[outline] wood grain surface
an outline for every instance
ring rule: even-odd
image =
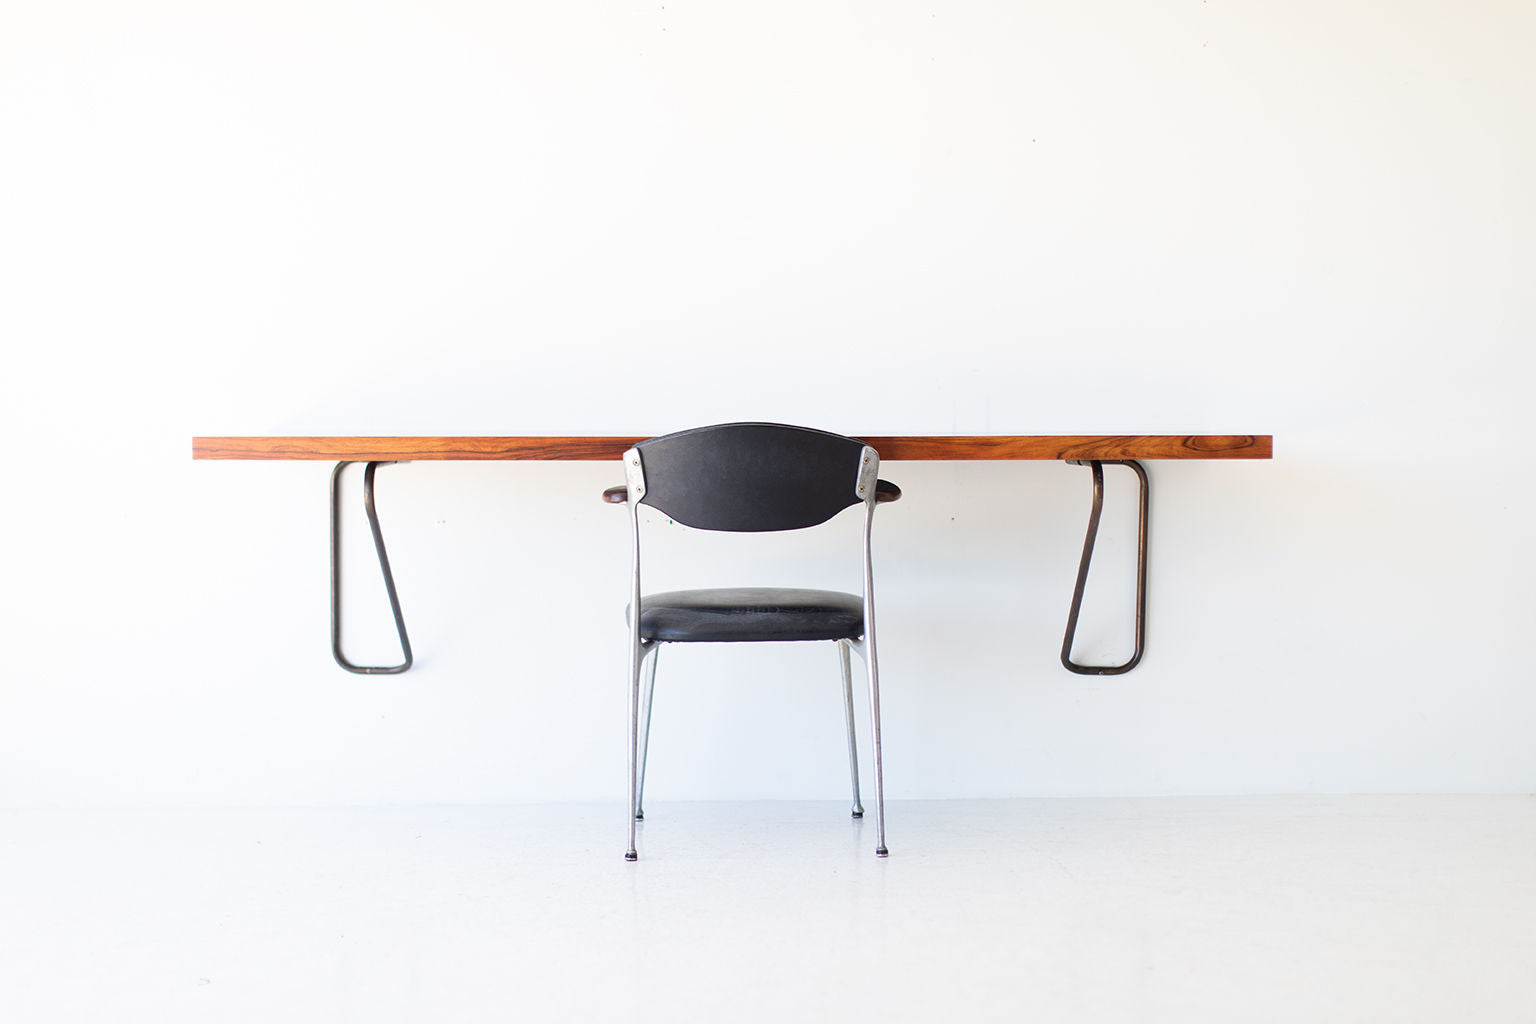
[[[646,436],[446,436],[440,437],[248,436],[244,437],[193,437],[193,459],[215,460],[430,461],[519,460],[612,461]],[[1264,459],[1272,458],[1272,435],[917,435],[913,436],[862,436],[886,461],[927,460]]]

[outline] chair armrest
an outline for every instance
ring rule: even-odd
[[[604,490],[602,496],[604,502],[612,504],[623,504],[627,503],[628,497],[628,490],[627,485],[620,485],[618,486],[610,487]]]

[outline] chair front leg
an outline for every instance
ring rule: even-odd
[[[837,644],[841,669],[852,791],[852,806],[851,817],[862,818],[864,811],[860,796],[860,785],[852,689],[852,682],[849,645],[847,640],[838,640]]]
[[[635,862],[638,858],[636,843],[636,822],[639,815],[639,767],[641,684],[641,670],[650,642],[638,640],[632,644],[630,674],[629,799],[629,840],[625,860]]]

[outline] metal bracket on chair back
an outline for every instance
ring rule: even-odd
[[[1087,461],[1071,461],[1072,465],[1086,465],[1091,469],[1093,490],[1091,512],[1061,652],[1061,664],[1070,672],[1088,675],[1112,675],[1125,673],[1135,668],[1143,656],[1145,641],[1147,551],[1148,547],[1149,481],[1145,469],[1136,460],[1091,460]],[[1071,654],[1103,505],[1103,464],[1129,466],[1139,477],[1139,506],[1135,630],[1135,648],[1132,657],[1124,664],[1104,666],[1082,665],[1071,660]]]
[[[403,657],[402,663],[391,666],[360,666],[352,663],[343,655],[341,647],[341,571],[339,505],[340,479],[344,468],[352,463],[343,461],[337,463],[331,479],[331,639],[333,656],[338,665],[347,671],[359,674],[396,674],[406,672],[412,665],[413,657],[374,502],[374,480],[377,467],[383,463],[371,461],[366,464],[364,475],[364,504],[387,594],[393,614]]]

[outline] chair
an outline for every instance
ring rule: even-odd
[[[627,485],[606,490],[605,501],[629,505],[633,541],[632,596],[627,616],[631,634],[630,685],[629,844],[625,859],[637,861],[636,820],[643,820],[643,791],[657,655],[666,643],[834,641],[841,664],[855,818],[862,817],[853,710],[850,651],[859,653],[866,667],[871,714],[878,857],[886,856],[878,676],[869,533],[876,504],[899,499],[899,487],[877,479],[878,453],[861,441],[813,429],[766,423],[734,423],[692,429],[644,441],[624,453]],[[680,591],[642,595],[639,505],[650,505],[677,523],[697,529],[744,533],[797,530],[819,525],[850,506],[864,505],[862,594],[780,588],[734,588]]]

